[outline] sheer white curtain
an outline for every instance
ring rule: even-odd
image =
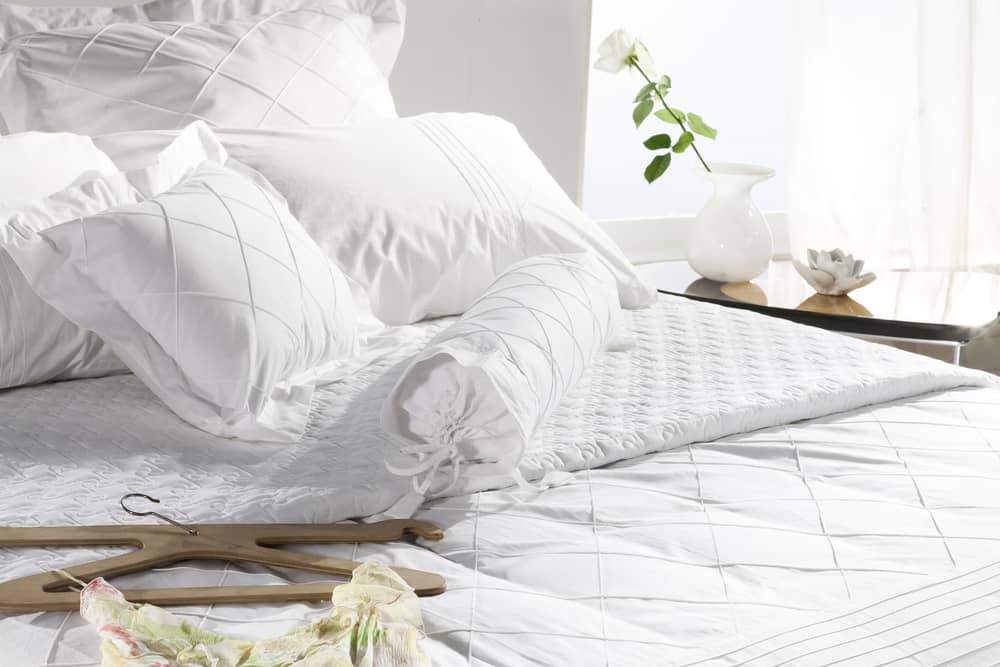
[[[804,247],[843,247],[877,266],[922,269],[1000,267],[1000,0],[802,0],[795,4],[790,40],[788,196],[792,250],[802,256]]]

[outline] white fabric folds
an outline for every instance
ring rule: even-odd
[[[232,158],[257,171],[284,196],[293,215],[346,274],[366,289],[375,315],[388,325],[412,324],[425,318],[462,314],[505,268],[528,257],[546,254],[594,253],[612,272],[617,282],[621,306],[630,309],[646,307],[656,300],[656,290],[644,282],[615,242],[568,198],[513,125],[499,118],[475,113],[435,113],[340,127],[255,130],[226,128],[217,132]],[[125,132],[95,138],[95,143],[122,168],[137,162],[171,136],[166,132]]]
[[[413,477],[415,496],[450,495],[506,486],[521,480],[516,471],[522,455],[541,424],[571,390],[621,326],[622,318],[614,279],[603,263],[590,254],[540,255],[515,264],[497,278],[459,320],[433,339],[414,359],[382,405],[381,426],[401,442],[399,457],[386,462],[392,473]]]
[[[28,33],[0,46],[0,132],[12,133],[29,130],[68,131],[91,135],[112,131],[179,128],[199,119],[218,126],[261,127],[293,127],[333,124],[397,116],[386,76],[395,49],[376,60],[380,34],[376,18],[366,12],[352,12],[334,3],[312,2],[307,7],[209,24],[191,24],[162,21],[147,23],[121,23]]]
[[[50,381],[104,376],[128,370],[97,335],[77,326],[37,296],[6,252],[6,247],[20,237],[99,212],[119,204],[135,202],[173,187],[191,170],[206,159],[226,161],[226,151],[203,122],[190,125],[159,153],[147,156],[142,168],[119,174],[109,158],[95,148],[88,137],[63,134],[27,133],[0,138],[0,349],[0,388]]]
[[[357,352],[357,332],[350,290],[346,277],[333,266],[288,211],[279,196],[212,161],[205,161],[178,185],[152,199],[124,203],[109,210],[14,238],[8,251],[38,294],[80,327],[95,332],[162,401],[187,422],[216,435],[254,440],[293,441],[302,437],[310,412],[314,386],[341,376],[343,362]]]
[[[23,0],[21,3],[0,3],[0,43],[28,33],[60,31],[76,28],[101,27],[116,23],[144,23],[167,20],[179,24],[205,24],[292,11],[315,4],[309,0],[151,0],[145,1],[117,0]],[[368,37],[372,54],[387,76],[391,70],[402,42],[405,12],[405,0],[323,0],[323,5],[331,11],[343,13],[360,13],[371,16],[373,25]]]

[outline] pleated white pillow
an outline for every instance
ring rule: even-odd
[[[27,133],[0,137],[0,388],[60,380],[97,377],[128,370],[98,336],[77,326],[38,297],[4,249],[14,237],[98,212],[126,201],[136,201],[172,187],[189,171],[206,159],[226,160],[225,150],[203,124],[196,124],[186,129],[161,151],[145,156],[148,167],[119,174],[110,159],[94,147],[89,137],[66,134]]]
[[[122,205],[82,219],[21,236],[8,251],[39,295],[75,323],[100,335],[137,376],[178,415],[195,426],[223,437],[291,441],[300,438],[307,424],[314,385],[336,377],[342,361],[356,352],[357,332],[349,284],[293,218],[279,196],[218,163],[204,162],[177,186],[152,199]]]
[[[396,116],[385,67],[386,58],[376,59],[376,46],[379,42],[378,23],[371,13],[350,11],[338,3],[317,1],[294,11],[284,11],[209,24],[192,24],[163,21],[147,23],[120,23],[29,33],[0,46],[0,134],[30,130],[69,131],[90,135],[127,130],[181,128],[198,119],[219,126],[256,127],[290,127],[331,124]]]
[[[470,113],[444,113],[370,122],[353,126],[291,130],[248,130],[228,128],[217,132],[232,157],[258,171],[285,197],[290,209],[316,241],[348,275],[367,289],[376,315],[388,324],[407,324],[427,317],[461,314],[507,266],[537,254],[591,252],[613,273],[623,308],[645,307],[655,301],[656,290],[644,282],[613,240],[569,199],[512,124],[496,117]],[[168,138],[169,134],[135,132],[95,137],[95,143],[120,165],[134,163]]]
[[[612,340],[621,337],[622,316],[612,274],[593,254],[535,256],[508,267],[469,308],[460,320],[435,337],[413,360],[382,405],[381,426],[401,442],[400,455],[387,462],[393,473],[412,477],[416,496],[465,493],[506,486],[518,481],[517,465],[539,428]]]
[[[182,23],[218,23],[223,21],[298,9],[314,3],[309,0],[157,0],[130,2],[126,0],[42,0],[31,3],[0,3],[0,44],[19,35],[35,32],[108,25],[115,23],[143,23],[157,21],[172,21]],[[370,43],[372,51],[384,73],[388,75],[396,58],[402,40],[405,9],[404,0],[324,0],[325,5],[333,10],[366,14],[372,16],[373,28]]]

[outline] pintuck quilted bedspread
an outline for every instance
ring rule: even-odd
[[[997,660],[996,630],[1000,622],[1000,522],[1000,392],[987,377],[824,332],[704,304],[664,298],[655,308],[632,315],[633,350],[607,354],[553,416],[521,469],[532,480],[553,469],[576,471],[566,484],[544,490],[489,490],[426,502],[416,514],[446,528],[439,543],[311,547],[307,550],[436,571],[448,578],[448,593],[423,600],[428,650],[438,665],[473,665],[808,664],[936,664],[951,659],[975,665]],[[137,521],[115,508],[119,495],[134,490],[157,495],[178,517],[192,521],[330,521],[382,512],[407,491],[409,480],[388,474],[381,462],[391,445],[376,427],[380,403],[409,359],[447,320],[392,331],[380,344],[393,349],[351,380],[321,389],[305,439],[293,446],[225,441],[185,426],[129,375],[0,393],[0,524],[47,525]],[[100,663],[96,637],[76,613],[0,616],[1,665],[83,667]],[[320,613],[323,604],[179,607],[191,621],[238,638],[278,634]],[[121,587],[222,585],[315,580],[316,575],[246,565],[192,562],[115,580]],[[4,579],[107,555],[112,549],[42,550],[0,550],[0,570]]]

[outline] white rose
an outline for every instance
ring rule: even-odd
[[[630,60],[633,51],[634,41],[627,31],[620,29],[607,36],[598,48],[598,59],[594,64],[595,69],[613,73],[618,73],[630,64]]]
[[[659,78],[656,72],[656,67],[648,50],[641,40],[636,39],[633,46],[633,55],[636,60],[638,67],[651,79],[655,80]]]
[[[598,47],[598,58],[594,65],[595,69],[611,73],[617,73],[635,64],[651,78],[656,78],[655,66],[647,49],[640,40],[632,38],[627,31],[620,29],[608,35]]]

